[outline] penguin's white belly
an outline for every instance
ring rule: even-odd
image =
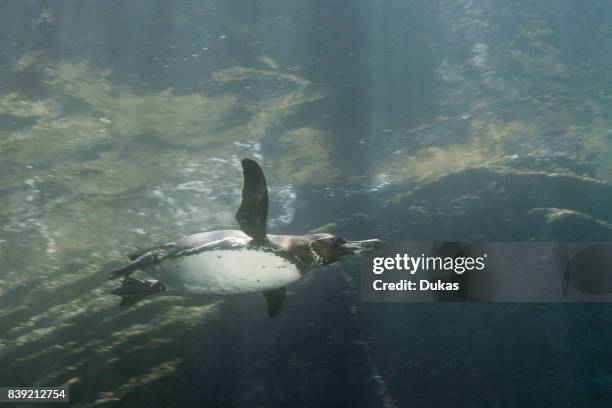
[[[299,279],[301,275],[295,265],[287,260],[273,253],[260,250],[210,250],[191,255],[174,258],[166,258],[160,263],[157,272],[162,282],[170,289],[191,293],[204,294],[235,294],[255,292],[280,288]]]

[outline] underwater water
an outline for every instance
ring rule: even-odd
[[[359,258],[352,258],[312,271],[289,287],[286,302],[276,318],[268,318],[261,293],[228,297],[168,295],[151,297],[131,307],[120,308],[107,272],[123,264],[128,253],[201,231],[238,228],[234,214],[240,202],[242,157],[257,159],[266,174],[270,200],[268,231],[274,234],[329,232],[352,239],[377,238],[388,241],[607,241],[612,240],[612,5],[602,0],[449,0],[381,1],[291,0],[77,1],[4,0],[0,18],[0,386],[68,386],[74,407],[437,407],[612,406],[612,308],[609,304],[515,303],[361,303]]]

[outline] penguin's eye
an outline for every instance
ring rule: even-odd
[[[334,237],[332,240],[334,246],[340,246],[344,245],[347,241],[346,240],[342,238]]]

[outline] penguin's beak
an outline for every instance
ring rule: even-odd
[[[368,253],[373,252],[381,248],[382,244],[381,240],[375,239],[368,239],[370,240],[356,241],[348,241],[344,243],[341,247],[345,254],[353,254]]]

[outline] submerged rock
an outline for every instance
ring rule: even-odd
[[[545,241],[608,241],[612,239],[612,225],[608,222],[598,219],[588,214],[566,209],[552,208],[536,208],[527,212],[526,219],[533,230],[539,232],[539,236],[534,236],[534,239]]]
[[[526,172],[497,168],[478,167],[463,170],[415,187],[407,192],[389,198],[378,214],[381,221],[381,233],[387,233],[387,239],[402,240],[484,240],[510,241],[543,240],[594,240],[612,237],[612,228],[609,224],[612,207],[612,185],[589,178],[572,175],[537,172]]]

